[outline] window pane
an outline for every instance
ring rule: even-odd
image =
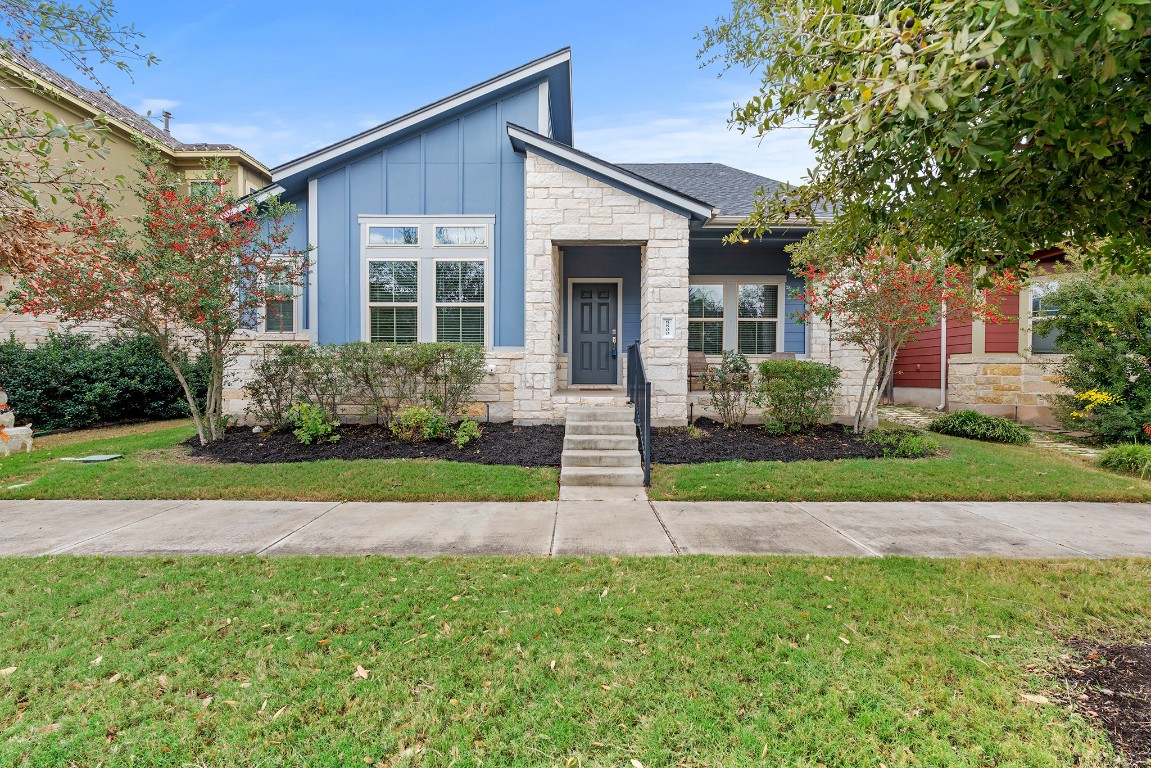
[[[441,303],[484,303],[484,263],[480,261],[436,261],[436,302]]]
[[[484,245],[486,240],[486,226],[448,226],[442,227],[436,226],[435,231],[435,244],[440,245]]]
[[[381,227],[369,227],[369,245],[375,246],[380,245],[418,245],[419,237],[419,228],[414,226],[383,226]]]
[[[779,314],[779,288],[775,285],[740,285],[738,297],[738,318],[754,318],[777,319]]]
[[[416,303],[418,294],[417,263],[409,261],[370,261],[369,266],[369,301],[375,303]]]
[[[777,323],[762,321],[739,321],[738,326],[738,351],[743,354],[754,355],[767,355],[776,352],[776,339]]]
[[[722,354],[723,338],[723,321],[709,321],[705,322],[689,322],[688,328],[689,332],[689,351],[701,351],[707,354]]]
[[[400,344],[413,343],[417,340],[417,311],[415,307],[371,307],[370,312],[370,341]]]
[[[1047,297],[1059,288],[1057,281],[1044,281],[1035,283],[1031,286],[1032,306],[1032,317],[1039,317],[1054,315],[1057,311],[1045,301]]]
[[[287,299],[272,299],[267,302],[265,313],[265,331],[272,333],[285,333],[294,331],[294,301]]]
[[[438,307],[437,312],[437,341],[484,344],[484,309],[480,307]]]
[[[1058,343],[1058,339],[1059,333],[1055,328],[1045,334],[1032,333],[1032,352],[1038,354],[1056,354],[1061,353]]]
[[[694,285],[689,288],[689,318],[720,318],[724,317],[723,296],[723,287],[719,285]]]

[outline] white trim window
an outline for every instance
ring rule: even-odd
[[[397,344],[438,341],[489,345],[491,337],[492,255],[493,216],[399,216],[361,215],[362,290],[365,301],[361,337],[367,341]]]
[[[414,343],[418,338],[419,314],[419,262],[415,260],[382,259],[374,258],[367,261],[368,318],[368,341],[396,344]]]
[[[1038,320],[1053,317],[1057,315],[1056,309],[1045,302],[1045,298],[1055,291],[1060,287],[1059,282],[1054,279],[1037,280],[1030,285],[1029,295],[1030,305],[1030,321],[1029,325],[1030,339],[1029,347],[1032,354],[1061,354],[1058,344],[1058,331],[1052,330],[1044,334],[1035,333],[1032,325]]]
[[[485,297],[486,291],[485,264],[484,260],[436,259],[435,263],[436,299],[436,340],[440,342],[474,343],[483,344],[485,339]]]
[[[784,349],[785,276],[701,276],[693,276],[689,289],[688,336],[688,351],[701,351],[709,355],[719,355],[725,350],[734,350],[749,356],[766,356]]]
[[[264,301],[260,309],[261,324],[264,333],[276,334],[295,333],[297,326],[297,301],[300,292],[287,279],[277,280],[267,279],[266,274],[263,280]],[[287,260],[281,257],[273,257],[274,262],[283,262]]]

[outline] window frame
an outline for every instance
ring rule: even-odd
[[[768,319],[744,318],[744,322],[776,322],[776,352],[783,352],[785,348],[785,335],[787,314],[786,301],[786,275],[714,275],[694,274],[689,276],[689,286],[707,286],[722,285],[724,300],[724,324],[722,350],[738,350],[738,297],[740,285],[776,285],[778,303],[778,314],[776,320]],[[748,358],[767,359],[770,354],[745,354]],[[721,355],[704,353],[709,357],[718,359]]]
[[[370,249],[394,249],[398,248],[419,249],[422,247],[423,235],[422,229],[418,223],[371,223],[366,226],[364,237],[364,247]],[[416,243],[371,243],[370,238],[372,228],[411,228],[416,230]]]
[[[419,341],[419,334],[422,285],[422,266],[419,259],[408,257],[380,256],[371,256],[364,261],[364,340],[371,343],[371,309],[376,308],[414,308],[416,312],[416,340]],[[373,262],[388,263],[413,263],[416,268],[416,302],[372,302],[370,296],[370,266]],[[374,343],[388,343],[397,344],[406,342],[389,342],[383,341]]]
[[[1060,281],[1060,275],[1038,275],[1030,281],[1020,293],[1020,315],[1022,315],[1022,309],[1026,307],[1027,317],[1026,326],[1021,322],[1022,341],[1025,348],[1021,351],[1024,356],[1035,356],[1047,358],[1062,356],[1066,353],[1055,351],[1047,352],[1034,350],[1034,344],[1035,334],[1033,325],[1035,321],[1034,306],[1035,295],[1034,286],[1040,284],[1057,288]],[[1055,315],[1045,315],[1049,317]]]
[[[701,325],[718,323],[721,329],[720,340],[720,353],[710,353],[703,349],[699,350],[704,354],[721,355],[724,348],[727,335],[728,310],[726,298],[727,290],[726,286],[720,279],[710,282],[699,282],[689,281],[689,304],[687,321],[688,325],[688,344],[690,353],[691,331],[693,324]],[[722,313],[720,317],[709,317],[692,318],[691,310],[690,287],[697,287],[720,288],[720,304]],[[704,336],[701,334],[701,347],[704,346]]]
[[[267,281],[262,275],[260,281],[261,288],[265,293],[265,299],[260,303],[259,316],[259,327],[261,333],[279,336],[293,335],[300,330],[299,306],[303,293],[302,287],[297,287],[292,290],[289,301],[292,305],[292,327],[288,330],[268,330],[267,320],[269,301],[266,297]],[[289,257],[273,255],[270,260],[286,261]]]
[[[434,308],[433,317],[435,328],[435,339],[439,342],[439,311],[440,307],[451,308],[479,308],[483,310],[483,343],[486,348],[488,337],[488,279],[489,265],[486,259],[472,257],[452,256],[450,257],[433,257],[430,261],[432,268],[432,277],[434,286],[433,301]],[[441,302],[438,297],[438,268],[439,263],[479,263],[484,270],[483,281],[483,302]]]
[[[432,232],[432,236],[430,245],[434,248],[448,248],[452,249],[461,248],[488,249],[490,245],[489,231],[484,226],[483,241],[480,243],[439,243],[437,237],[437,230],[443,228],[481,228],[481,225],[475,224],[462,224],[456,223],[448,224],[438,221],[434,221],[431,226]]]
[[[361,286],[358,297],[361,325],[360,339],[371,342],[370,306],[383,306],[377,302],[369,302],[368,265],[370,261],[417,261],[417,324],[416,343],[435,342],[438,337],[438,309],[442,304],[436,300],[436,261],[476,261],[484,263],[484,303],[446,304],[442,306],[482,306],[484,322],[482,347],[493,349],[495,246],[494,230],[496,218],[490,215],[392,215],[360,214],[360,262]],[[485,245],[435,245],[434,230],[435,226],[479,226],[485,229]],[[382,226],[419,227],[419,244],[392,244],[368,245],[369,228]],[[430,240],[424,236],[429,226],[433,234]],[[443,252],[444,247],[452,249],[450,255]],[[414,306],[409,303],[391,306]],[[393,249],[403,249],[401,254]]]

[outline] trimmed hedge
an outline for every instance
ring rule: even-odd
[[[815,362],[780,359],[764,361],[758,364],[759,376],[752,402],[764,409],[765,428],[776,431],[797,432],[808,430],[832,418],[832,405],[842,370],[835,366]]]
[[[152,341],[144,337],[119,335],[99,344],[85,334],[51,333],[43,345],[29,346],[12,337],[0,344],[0,385],[7,393],[18,424],[31,423],[36,431],[80,427],[100,423],[178,418],[190,415],[183,391],[176,377]],[[204,397],[206,376],[202,368],[188,363],[184,370],[198,397]]]
[[[935,419],[928,425],[928,429],[937,433],[977,440],[1018,445],[1031,443],[1031,436],[1029,432],[1017,424],[1005,418],[992,416],[970,409],[957,411]]]

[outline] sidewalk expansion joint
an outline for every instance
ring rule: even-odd
[[[784,503],[798,510],[807,515],[837,535],[856,546],[869,555],[880,558],[884,557],[883,553],[879,551],[836,528],[825,521],[806,508],[801,503],[785,502]]]
[[[334,509],[345,503],[343,502],[336,502],[322,511],[314,517],[283,536],[277,539],[263,548],[253,553],[256,556],[261,556],[273,547],[299,532],[319,519]]]
[[[68,551],[93,540],[156,517],[186,504],[190,500],[176,500],[173,505],[164,508],[154,513],[125,524],[106,530],[94,535],[81,540],[57,547],[44,553],[44,555],[51,555],[66,554]]]
[[[1027,531],[1005,522],[984,515],[973,509],[970,509],[965,506],[965,502],[955,502],[956,509],[976,516],[980,518],[996,524],[1001,525],[1025,536],[1036,538],[1085,557],[1096,559],[1101,559],[1100,556],[1091,553],[1051,539],[1038,534]]]
[[[678,544],[660,515],[656,509],[653,502],[647,498],[647,503],[668,539],[671,544],[676,555],[682,555],[683,553]]]

